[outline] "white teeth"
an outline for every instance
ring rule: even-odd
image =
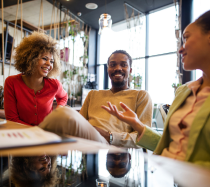
[[[41,68],[43,69],[48,71],[48,68]]]
[[[118,75],[114,75],[117,76],[123,76],[120,74],[116,74]]]

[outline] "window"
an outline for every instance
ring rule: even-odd
[[[152,99],[153,103],[160,103],[171,104],[174,98],[174,90],[172,87],[172,83],[173,83],[175,79],[176,61],[176,54],[172,54],[170,55],[166,55],[155,57],[153,57],[149,58],[148,63],[148,67],[149,71],[148,76],[148,90]]]
[[[100,59],[97,65],[102,67],[98,69],[98,76],[102,77],[105,73],[103,65],[107,63],[107,59],[112,52],[118,49],[122,49],[127,51],[131,56],[133,60],[132,69],[132,76],[134,77],[130,85],[131,89],[135,88],[134,81],[137,76],[142,76],[141,89],[146,89],[150,94],[154,103],[164,103],[171,104],[173,100],[174,96],[174,90],[171,85],[176,82],[176,74],[177,66],[176,68],[177,54],[177,42],[175,36],[175,20],[176,10],[174,4],[165,8],[152,13],[147,14],[141,18],[141,25],[137,27],[133,27],[129,30],[127,29],[126,22],[116,23],[118,24],[113,25],[112,30],[101,35],[100,48]],[[100,89],[104,89],[104,85],[101,86],[100,84],[104,84],[104,79],[100,78],[100,82],[98,82]],[[108,88],[111,88],[111,82],[109,79],[108,84]],[[146,34],[146,28],[148,28],[148,32]],[[146,42],[146,37],[148,39]]]
[[[162,10],[149,14],[148,18],[149,20],[149,43],[148,41],[149,49],[149,55],[154,55],[172,52],[176,51],[177,49],[175,34],[175,16],[176,14],[174,5],[170,7]]]
[[[201,15],[210,9],[209,6],[210,8],[210,1],[208,0],[193,0],[193,21],[194,21]],[[202,71],[200,70],[196,70],[195,72],[195,76],[196,80],[202,76]]]
[[[97,79],[98,84],[98,88],[99,90],[103,90],[104,89],[103,85],[104,87],[104,65],[101,65],[97,67],[98,76],[97,77],[98,81]]]
[[[208,0],[193,0],[193,21],[194,21],[201,15],[210,9],[209,6],[210,8],[210,1]]]
[[[129,30],[126,29],[126,22],[123,22],[119,24],[115,25],[113,25],[112,30],[108,29],[105,29],[101,35],[100,42],[100,59],[98,63],[99,64],[103,64],[107,63],[107,60],[111,53],[115,51],[116,50],[124,50],[128,52],[132,57],[133,58],[137,58],[145,56],[145,16],[144,16],[142,17],[141,18],[141,25],[134,27],[133,27]],[[119,31],[118,29],[119,27],[124,29]],[[132,26],[132,21],[131,24]]]
[[[148,15],[149,28],[148,39],[148,50],[149,56],[147,61],[148,65],[148,69],[147,74],[148,80],[146,80],[148,85],[148,92],[150,93],[153,103],[162,103],[171,104],[174,98],[174,90],[171,85],[176,81],[176,72],[177,66],[176,68],[177,54],[176,56],[177,47],[175,35],[175,18],[176,12],[174,6],[169,7]]]

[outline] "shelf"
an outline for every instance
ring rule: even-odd
[[[32,31],[38,31],[38,27],[34,25],[33,25],[30,23],[24,20],[22,21],[23,27],[24,28],[26,28]],[[21,25],[21,21],[19,18],[17,21],[18,26],[19,25]],[[15,20],[11,21],[10,22],[14,24],[15,22]],[[8,24],[13,27],[15,26],[10,24]],[[39,30],[42,31],[41,26]],[[20,31],[20,28],[19,29]]]

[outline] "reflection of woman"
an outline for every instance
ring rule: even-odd
[[[203,76],[196,81],[188,83],[178,88],[175,99],[169,110],[165,124],[165,128],[162,137],[157,133],[148,127],[143,125],[136,115],[125,105],[121,103],[122,108],[126,111],[122,112],[117,111],[117,108],[109,103],[109,107],[102,106],[104,109],[131,125],[133,129],[138,131],[139,135],[137,139],[137,144],[151,150],[155,150],[154,153],[167,157],[187,161],[206,166],[210,168],[210,120],[209,116],[210,112],[210,11],[208,11],[197,19],[197,20],[186,27],[183,34],[183,40],[184,44],[178,52],[182,55],[182,59],[184,70],[190,70],[201,69],[203,72]]]
[[[57,107],[61,106],[66,104],[67,98],[67,93],[63,89],[61,84],[58,80],[49,78],[50,77],[54,77],[58,75],[60,67],[59,63],[57,47],[57,42],[50,37],[42,33],[35,32],[31,35],[23,39],[19,46],[16,48],[15,61],[15,68],[22,73],[17,75],[8,77],[5,82],[4,93],[4,104],[6,119],[9,120],[25,124],[34,126],[39,125],[42,121],[52,110],[52,105],[55,97],[57,101]]]
[[[53,186],[56,184],[57,178],[57,171],[56,166],[57,168],[56,158],[55,156],[51,157],[47,155],[41,155],[43,156],[25,157],[13,157],[12,159],[11,172],[11,177],[12,181],[17,187],[30,186],[32,187]]]

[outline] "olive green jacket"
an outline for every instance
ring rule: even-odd
[[[210,95],[208,97],[198,112],[193,121],[190,131],[187,150],[185,161],[193,162],[194,163],[208,167],[210,170]],[[169,110],[164,126],[164,130],[162,136],[155,131],[148,127],[147,126],[145,132],[140,140],[137,144],[150,150],[154,150],[154,154],[160,155],[162,153],[163,149],[169,147],[170,142],[171,142],[169,130],[169,120],[173,113],[184,103],[188,96],[193,92],[189,89],[187,85],[182,85],[184,86],[179,87],[176,93],[176,96]]]

